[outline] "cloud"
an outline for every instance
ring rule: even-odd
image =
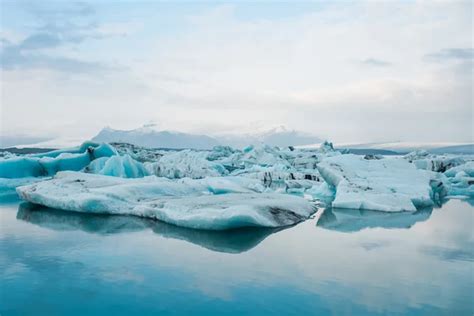
[[[385,67],[390,66],[393,64],[389,62],[384,60],[372,58],[368,58],[366,59],[361,61],[361,64],[368,66],[377,67]]]
[[[474,48],[446,48],[448,49],[443,49],[436,52],[425,55],[427,59],[439,62],[448,61],[472,61],[474,58]]]
[[[72,2],[65,5],[59,2],[48,2],[26,1],[19,1],[18,4],[20,6],[25,10],[38,19],[46,23],[53,21],[69,19],[69,18],[88,17],[94,15],[95,11],[93,6],[87,3],[83,2]]]
[[[111,70],[117,68],[98,61],[88,61],[73,57],[63,56],[56,54],[50,50],[73,44],[78,44],[88,39],[100,39],[115,35],[115,32],[107,32],[107,28],[89,20],[95,12],[90,5],[82,3],[60,4],[54,2],[54,6],[47,3],[40,6],[35,3],[20,2],[39,24],[35,27],[31,33],[21,40],[14,43],[2,38],[2,47],[0,52],[1,62],[0,67],[5,70],[20,69],[46,69],[63,72],[84,73]]]
[[[2,44],[8,61],[3,67],[12,70],[4,73],[4,125],[13,130],[21,126],[40,130],[39,122],[47,120],[51,111],[70,123],[70,130],[91,131],[107,125],[123,129],[135,128],[147,121],[159,119],[171,128],[192,132],[198,127],[200,133],[261,120],[271,125],[278,124],[326,136],[336,141],[388,141],[396,139],[415,141],[466,141],[472,136],[472,71],[464,65],[469,59],[464,50],[445,48],[472,47],[472,16],[465,3],[414,2],[394,3],[357,2],[350,5],[339,3],[315,10],[305,10],[299,14],[276,18],[245,4],[217,7],[207,5],[199,10],[184,6],[186,13],[162,10],[161,4],[143,4],[131,7],[125,4],[114,5],[112,15],[104,5],[97,12],[84,10],[83,14],[57,13],[46,12],[32,31],[21,37],[6,36]],[[83,71],[93,72],[112,63],[126,66],[129,72],[64,80],[70,72]],[[116,37],[128,34],[134,19],[144,26],[126,39]],[[426,62],[429,54],[460,62]],[[241,18],[243,6],[252,12],[252,17]],[[61,73],[50,74],[37,69],[52,69]],[[30,119],[20,116],[26,111],[34,112]],[[31,76],[30,68],[41,74],[41,78]],[[63,135],[62,127],[54,127]],[[14,91],[29,91],[25,95]],[[16,33],[14,28],[5,34]]]

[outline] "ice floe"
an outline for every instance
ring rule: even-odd
[[[273,193],[258,193],[259,188],[249,179],[235,178],[231,177],[219,178],[215,181],[211,178],[196,180],[175,181],[152,176],[141,179],[127,179],[75,172],[60,172],[53,179],[17,188],[17,192],[26,201],[58,209],[81,212],[128,215],[132,215],[157,219],[180,226],[199,229],[219,230],[251,226],[274,227],[288,226],[306,219],[315,211],[315,207],[304,199],[290,195]],[[225,192],[225,194],[214,194],[214,192]]]
[[[335,198],[332,203],[333,207],[359,209],[377,210],[390,212],[405,211],[415,211],[420,207],[433,205],[434,192],[430,184],[434,177],[432,173],[416,169],[415,166],[402,159],[387,159],[374,160],[351,154],[329,157],[317,165],[320,173],[328,183],[336,188]]]

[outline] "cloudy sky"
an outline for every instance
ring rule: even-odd
[[[58,137],[92,137],[104,126],[130,130],[149,122],[157,122],[162,129],[215,134],[246,129],[253,124],[269,126],[283,125],[341,142],[366,141],[440,141],[467,142],[473,139],[473,6],[471,1],[304,2],[298,3],[245,2],[151,2],[101,1],[73,3],[66,1],[7,1],[1,0],[1,131],[3,135],[28,135]]]

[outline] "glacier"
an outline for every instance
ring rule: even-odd
[[[129,179],[68,171],[58,173],[53,179],[17,188],[18,193],[22,199],[33,203],[64,210],[82,212],[127,215],[132,215],[156,219],[179,226],[198,229],[220,230],[251,226],[272,227],[289,226],[304,220],[316,211],[315,207],[305,199],[291,195],[259,192],[261,188],[257,182],[248,179],[228,177],[224,178],[208,178],[199,180],[187,179],[176,181],[152,176],[143,178]]]

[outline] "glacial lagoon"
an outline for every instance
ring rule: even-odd
[[[93,215],[61,211],[14,200],[0,202],[0,315],[128,315],[132,314],[187,315],[265,315],[269,314],[292,315],[472,315],[474,311],[474,258],[473,201],[452,199],[439,208],[421,210],[414,213],[386,213],[371,211],[332,209],[319,209],[308,221],[283,229],[245,229],[229,231],[200,231],[175,226],[158,221],[128,216]]]

